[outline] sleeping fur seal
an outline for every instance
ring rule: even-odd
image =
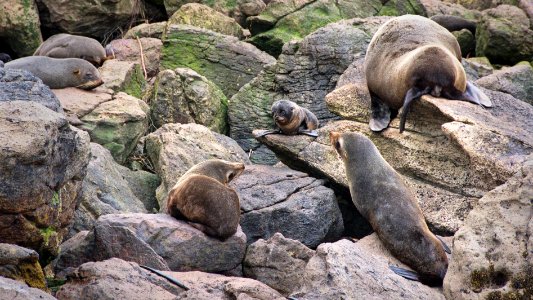
[[[434,96],[467,101],[487,107],[493,106],[490,99],[479,89],[467,81],[465,72],[461,64],[461,53],[457,40],[448,30],[428,18],[414,15],[404,15],[390,20],[381,26],[373,37],[368,47],[365,59],[365,71],[367,83],[371,96],[371,106],[372,114],[369,127],[374,131],[380,131],[386,128],[390,122],[391,110],[397,110],[403,107],[400,124],[400,133],[404,130],[405,121],[411,102],[425,94],[430,94]]]
[[[96,66],[101,66],[106,59],[106,51],[102,45],[96,40],[92,38],[81,36],[63,33],[57,34],[50,37],[39,46],[33,55],[36,56],[46,56],[56,58],[78,58],[86,60]]]
[[[344,163],[352,200],[359,212],[367,219],[378,236],[385,246],[395,257],[415,270],[418,275],[411,276],[407,270],[402,271],[398,268],[390,268],[401,275],[410,279],[417,279],[424,283],[431,285],[441,285],[447,270],[448,262],[444,245],[428,228],[421,210],[414,195],[402,178],[383,158],[371,140],[359,133],[344,133],[330,132],[330,139],[332,144]]]
[[[317,117],[312,112],[305,108],[298,105],[292,101],[284,100],[280,100],[273,103],[271,107],[272,116],[276,125],[277,129],[263,132],[258,137],[274,133],[281,133],[287,135],[293,135],[302,134],[317,137],[318,135],[315,129],[317,129],[319,124]]]

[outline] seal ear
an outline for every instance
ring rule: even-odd
[[[81,73],[81,70],[78,68],[74,70],[73,73],[73,74],[78,75]]]
[[[478,104],[484,107],[492,107],[492,103],[491,101],[481,90],[471,83],[467,81],[466,88],[465,92],[460,96],[461,100],[463,100]]]

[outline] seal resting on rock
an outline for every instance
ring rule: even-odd
[[[62,33],[61,34],[57,34],[50,37],[39,46],[33,55],[36,56],[46,56],[56,58],[80,58],[88,61],[94,65],[99,66],[107,59],[106,55],[106,51],[102,45],[96,40],[92,38],[81,36]]]
[[[277,133],[281,133],[287,135],[291,135],[302,134],[317,137],[318,135],[315,129],[317,129],[319,124],[317,117],[310,111],[306,108],[302,107],[291,101],[285,100],[280,100],[273,103],[271,107],[272,116],[276,124],[277,129],[263,132],[256,137],[260,137],[268,134]]]
[[[169,193],[167,204],[167,212],[172,216],[178,219],[184,218],[189,221],[190,225],[198,229],[208,235],[224,240],[233,235],[237,230],[240,218],[240,204],[239,197],[235,190],[227,185],[228,183],[242,173],[245,167],[243,163],[237,163],[216,159],[211,159],[194,166],[183,175]]]
[[[330,140],[336,151],[344,163],[352,200],[358,210],[369,222],[386,248],[398,259],[415,270],[417,274],[395,267],[390,267],[393,271],[409,279],[416,279],[430,285],[441,285],[448,267],[447,248],[428,228],[421,210],[412,192],[400,176],[383,158],[371,140],[359,133],[344,133],[330,132]]]
[[[42,56],[28,56],[11,61],[5,64],[5,69],[19,69],[28,71],[43,81],[43,83],[53,89],[57,89],[69,87],[75,87],[88,90],[95,88],[104,83],[98,71],[93,65],[86,61],[78,58],[59,59]]]
[[[371,95],[371,105],[372,115],[369,124],[372,131],[380,131],[389,126],[391,114],[391,110],[397,110],[403,107],[400,122],[400,132],[404,131],[405,121],[412,101],[426,94],[438,97],[467,101],[487,107],[493,106],[490,99],[479,89],[467,81],[465,72],[461,64],[461,52],[456,38],[446,29],[428,18],[412,15],[404,15],[390,20],[383,24],[374,35],[367,49],[365,60],[365,72],[367,84]]]

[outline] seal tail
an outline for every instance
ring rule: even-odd
[[[435,236],[441,243],[443,247],[445,252],[449,254],[451,254],[451,250],[445,242],[440,236],[436,235]]]
[[[412,88],[408,90],[405,96],[403,104],[402,113],[400,119],[400,123],[399,130],[401,134],[404,131],[406,118],[408,113],[410,109],[410,106],[413,100],[420,98],[423,95],[427,94],[431,91],[431,87],[426,87],[426,88],[422,90],[422,89],[416,87],[412,87]]]

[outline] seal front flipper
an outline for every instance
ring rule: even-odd
[[[467,81],[466,88],[465,92],[461,95],[459,100],[463,100],[478,104],[484,107],[492,107],[492,103],[490,99],[477,87],[471,83]]]
[[[406,118],[410,108],[412,101],[419,98],[423,95],[429,93],[431,88],[429,87],[424,88],[426,89],[421,89],[417,87],[412,87],[412,88],[408,90],[404,98],[403,106],[400,121],[400,125],[399,130],[401,134],[404,131]]]
[[[388,127],[390,121],[391,111],[388,105],[383,102],[378,98],[374,95],[371,94],[371,118],[369,124],[371,130],[375,132],[381,131]]]
[[[437,235],[435,235],[436,237],[441,243],[443,247],[445,252],[449,254],[451,254],[451,250],[442,238],[443,237],[441,237]]]
[[[420,281],[420,279],[417,273],[413,271],[398,267],[397,266],[389,265],[389,267],[392,271],[398,275],[410,280],[416,281]]]
[[[257,138],[265,136],[269,134],[281,134],[281,130],[279,129],[275,130],[266,130],[259,134],[255,136]]]

